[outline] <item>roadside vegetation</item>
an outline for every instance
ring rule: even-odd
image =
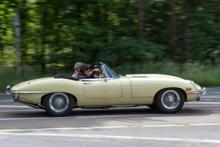
[[[220,86],[220,66],[218,66],[204,65],[200,63],[191,63],[179,64],[166,61],[168,62],[148,62],[141,64],[126,64],[118,66],[112,67],[112,69],[116,71],[116,73],[124,75],[127,74],[164,74],[177,76],[185,79],[189,79],[194,81],[202,86]],[[3,66],[2,64],[1,68],[0,73],[1,80],[0,78],[0,91],[5,91],[7,85],[12,85],[12,86],[20,82],[33,79],[45,77],[49,77],[53,76],[57,73],[62,72],[70,75],[74,72],[73,68],[67,71],[65,67],[58,69],[54,69],[50,68],[46,69],[47,74],[42,74],[40,69],[31,67],[29,66],[23,66],[22,69],[22,75],[20,79],[16,77],[16,69],[13,67]]]
[[[107,64],[117,72],[122,74],[129,73],[157,73],[173,75],[181,77],[185,79],[191,79],[202,85],[209,86],[220,86],[220,8],[219,1],[215,0],[197,1],[199,0],[94,0],[0,0],[0,91],[4,91],[7,84],[13,85],[22,81],[41,77],[50,76],[60,72],[72,74],[74,63],[80,62],[93,64],[95,62],[101,61]],[[22,75],[20,79],[16,78],[16,72],[15,68],[16,62],[15,37],[13,22],[15,8],[19,9],[21,24],[20,51],[22,70]]]

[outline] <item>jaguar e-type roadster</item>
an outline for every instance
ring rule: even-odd
[[[13,96],[14,101],[39,109],[45,109],[47,113],[53,116],[64,116],[69,114],[76,107],[84,108],[95,107],[101,108],[118,107],[129,107],[141,105],[146,105],[154,109],[158,109],[164,113],[175,113],[181,110],[185,102],[196,100],[199,100],[202,94],[206,95],[206,87],[203,88],[192,81],[169,75],[155,74],[130,74],[123,76],[116,74],[112,69],[102,62],[98,62],[94,64],[99,67],[103,73],[99,75],[99,78],[83,79],[76,79],[71,76],[62,73],[58,74],[53,77],[44,78],[27,81],[18,84],[12,87],[9,84],[6,89],[6,93]]]

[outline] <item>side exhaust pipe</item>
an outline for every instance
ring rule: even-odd
[[[43,107],[39,105],[26,102],[21,100],[15,99],[14,98],[14,102],[18,102],[24,104],[33,108],[40,109],[45,109]]]

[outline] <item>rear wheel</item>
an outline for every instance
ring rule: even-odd
[[[44,107],[46,111],[49,115],[57,117],[60,116],[64,116],[68,115],[72,111],[74,104],[74,100],[72,96],[70,95],[64,94],[66,93],[56,93],[49,95],[45,97],[44,102]]]
[[[164,113],[175,113],[181,110],[184,104],[185,98],[183,94],[180,90],[176,89],[166,89],[161,91],[157,94],[156,99],[156,105],[159,110]]]

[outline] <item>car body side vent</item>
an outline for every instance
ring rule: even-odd
[[[149,78],[146,76],[132,76],[132,78]]]

